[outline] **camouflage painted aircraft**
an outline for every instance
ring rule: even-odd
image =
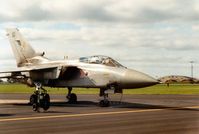
[[[140,88],[154,85],[158,83],[158,81],[151,77],[143,73],[125,67],[110,57],[98,55],[94,56],[86,57],[79,58],[78,60],[68,60],[68,59],[52,61],[45,57],[44,58],[45,53],[37,53],[21,35],[18,29],[15,28],[11,29],[7,29],[7,35],[11,44],[14,55],[16,59],[18,69],[13,71],[1,72],[2,73],[7,73],[11,74],[6,78],[18,79],[22,79],[24,83],[30,86],[34,86],[36,90],[30,97],[30,102],[32,105],[34,111],[38,111],[39,107],[47,111],[50,106],[50,97],[46,90],[42,86],[51,87],[65,87],[68,89],[67,98],[70,103],[74,103],[77,102],[77,95],[71,92],[73,87],[92,88],[99,88],[100,92],[99,95],[104,98],[99,102],[100,106],[109,106],[109,102],[108,95],[109,91],[113,91],[115,93],[122,93],[123,89],[127,89]]]

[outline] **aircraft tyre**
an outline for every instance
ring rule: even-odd
[[[67,98],[68,98],[68,102],[73,104],[76,103],[77,103],[77,95],[75,93],[71,93]]]
[[[37,102],[37,95],[36,94],[32,94],[30,97],[30,101],[29,104],[32,105]]]
[[[32,104],[32,108],[34,112],[35,111],[40,112],[40,108],[43,108],[44,111],[48,110],[50,107],[50,97],[46,90],[43,88],[42,89],[42,84],[38,82],[37,84],[35,81],[36,92],[35,90],[34,94],[31,95],[30,100],[30,104]]]
[[[110,106],[110,102],[107,100],[102,100],[99,102],[99,106],[102,107],[106,107]]]
[[[38,103],[33,103],[32,106],[32,110],[34,111],[38,111],[39,109]]]
[[[41,106],[45,111],[49,109],[50,107],[50,98],[49,94],[44,94],[43,98],[44,99],[40,100],[41,104]]]

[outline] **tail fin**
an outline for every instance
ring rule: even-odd
[[[16,59],[17,65],[19,67],[23,65],[24,63],[28,63],[28,60],[27,59],[33,58],[33,57],[38,55],[35,51],[30,45],[22,36],[17,28],[8,28],[10,29],[6,29],[7,33],[7,35],[9,39],[14,55]]]

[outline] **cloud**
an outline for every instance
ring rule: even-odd
[[[124,0],[126,1],[102,0],[97,2],[92,0],[86,0],[82,1],[82,0],[67,1],[61,0],[55,1],[43,0],[44,1],[35,0],[31,1],[23,0],[16,1],[10,0],[5,1],[1,2],[2,8],[0,14],[0,21],[17,21],[21,22],[26,21],[65,21],[78,22],[83,21],[88,23],[92,22],[99,23],[106,22],[113,23],[149,23],[171,21],[176,21],[176,20],[180,21],[184,20],[185,21],[195,21],[192,19],[198,19],[198,11],[199,3],[192,0],[187,2],[176,0],[161,0],[163,1],[155,0]]]
[[[184,1],[180,0],[126,0],[125,1],[105,0],[96,1],[90,0],[75,0],[71,1],[59,0],[55,1],[43,0],[34,0],[30,1],[26,0],[8,0],[0,2],[0,45],[5,46],[0,53],[0,60],[7,58],[12,58],[12,52],[7,39],[4,29],[7,27],[18,27],[22,33],[37,51],[46,51],[48,57],[54,59],[63,58],[64,54],[72,58],[76,58],[81,56],[97,54],[108,55],[118,60],[127,66],[151,73],[155,70],[160,74],[175,72],[172,65],[178,66],[188,61],[193,59],[197,61],[199,46],[198,42],[199,28],[198,23],[199,17],[199,2],[195,0]],[[7,61],[3,63],[2,67],[8,65]],[[186,72],[185,68],[180,71],[181,73]],[[161,72],[161,69],[166,70],[165,72]]]

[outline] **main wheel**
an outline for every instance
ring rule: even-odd
[[[45,111],[49,109],[50,107],[50,98],[49,94],[46,94],[43,96],[43,100],[41,100],[41,106]]]
[[[32,110],[34,111],[38,111],[39,109],[39,107],[37,103],[33,103],[32,106]]]
[[[32,94],[30,97],[30,103],[29,101],[30,105],[34,105],[32,104],[37,103],[37,95],[36,94]]]
[[[77,103],[77,95],[74,93],[72,93],[72,95],[71,93],[69,97],[68,95],[68,102],[71,103]]]

